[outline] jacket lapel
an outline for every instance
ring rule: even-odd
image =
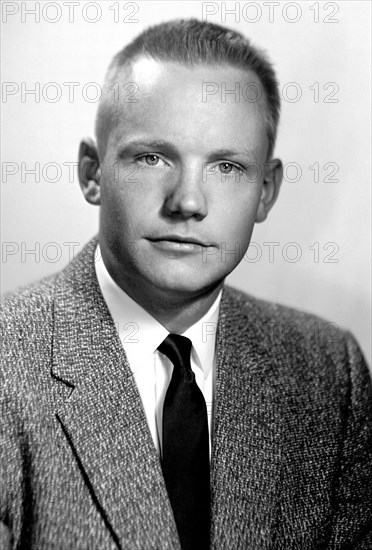
[[[135,549],[152,548],[179,549],[178,537],[157,454],[147,424],[140,397],[113,322],[99,288],[94,269],[94,253],[96,240],[92,240],[60,275],[56,283],[55,306],[55,317],[52,374],[58,384],[62,381],[66,386],[65,398],[60,401],[57,416],[94,501],[119,548],[123,546]]]
[[[262,340],[264,322],[261,310],[252,303],[243,309],[238,297],[225,289],[221,303],[217,342],[218,351],[212,453],[213,532],[212,548],[255,548],[264,549],[272,547],[275,528],[277,500],[280,476],[281,407],[280,402],[280,389],[276,381],[276,359],[269,340]]]

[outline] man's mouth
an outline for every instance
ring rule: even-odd
[[[203,249],[210,247],[215,247],[216,245],[210,242],[205,242],[199,239],[192,236],[187,236],[171,234],[169,235],[163,235],[155,237],[149,239],[156,247],[173,252],[197,252]]]

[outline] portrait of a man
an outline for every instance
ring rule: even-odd
[[[105,75],[95,121],[95,137],[80,140],[77,177],[85,200],[99,210],[99,231],[64,268],[5,296],[2,305],[0,549],[149,550],[371,549],[372,545],[372,390],[370,374],[358,342],[348,330],[329,331],[329,324],[318,316],[232,288],[225,280],[245,258],[255,225],[265,221],[278,199],[283,179],[283,162],[274,154],[282,99],[271,59],[244,34],[224,25],[194,18],[173,19],[147,27],[114,56]],[[232,94],[215,93],[217,89],[238,90],[240,101]]]

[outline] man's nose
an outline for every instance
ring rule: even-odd
[[[207,202],[203,185],[202,169],[196,166],[192,168],[182,168],[179,173],[176,179],[170,182],[164,206],[164,211],[166,215],[174,217],[189,218],[193,216],[199,220],[205,218],[208,212],[207,207]]]

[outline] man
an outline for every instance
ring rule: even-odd
[[[351,334],[329,332],[325,321],[294,310],[258,300],[224,286],[224,279],[238,264],[247,250],[255,222],[262,222],[277,199],[282,176],[282,163],[273,156],[280,101],[274,73],[267,59],[240,34],[212,24],[191,20],[170,22],[147,30],[115,57],[108,71],[97,118],[97,145],[91,140],[82,141],[79,157],[81,186],[87,202],[100,206],[99,233],[62,272],[7,298],[3,307],[2,453],[1,503],[3,547],[42,549],[248,549],[363,549],[372,548],[372,437],[371,384],[366,364]],[[204,95],[206,82],[244,90],[241,101],[215,94]],[[128,82],[135,92],[128,96]]]

